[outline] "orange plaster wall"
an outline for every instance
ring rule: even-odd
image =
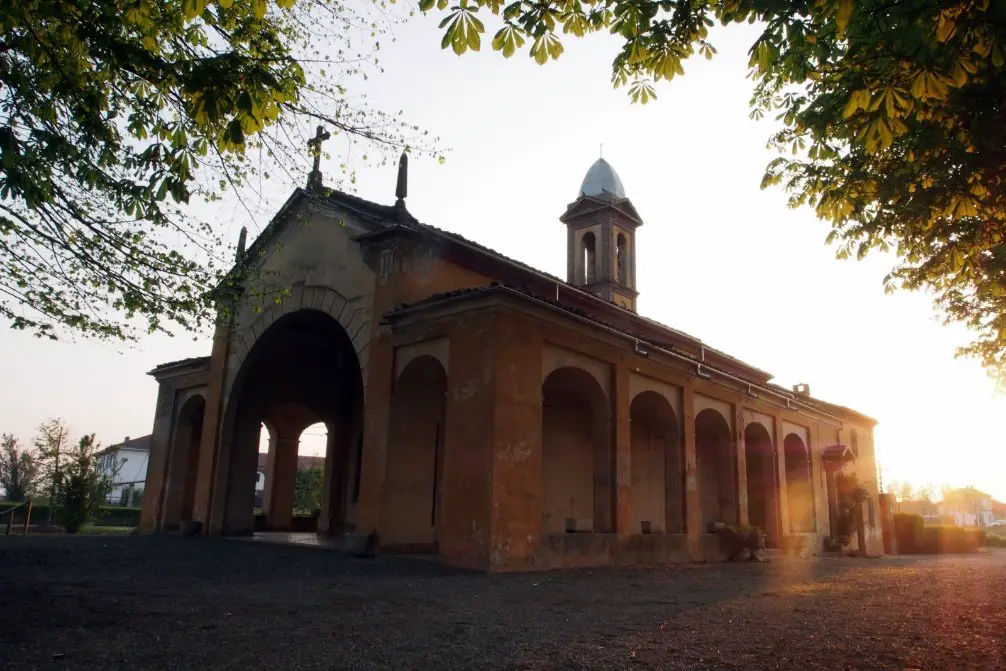
[[[492,475],[492,547],[490,570],[497,571],[533,568],[537,549],[542,535],[540,516],[542,499],[541,484],[541,400],[542,378],[540,365],[530,365],[542,361],[542,342],[537,329],[526,320],[512,314],[501,313],[497,322],[495,407],[492,428],[494,436]]]
[[[455,566],[485,570],[488,566],[491,547],[491,488],[494,430],[495,386],[495,348],[497,340],[496,315],[473,315],[460,318],[451,326],[451,357],[447,391],[444,445],[444,471],[443,510],[438,522],[439,552],[444,561]]]

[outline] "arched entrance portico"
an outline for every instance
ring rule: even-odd
[[[231,534],[249,533],[254,529],[253,510],[258,454],[259,431],[263,421],[268,421],[273,429],[272,482],[266,482],[268,504],[274,527],[286,525],[292,505],[292,489],[297,467],[297,448],[301,432],[308,426],[323,421],[328,428],[325,474],[319,532],[337,533],[351,526],[349,502],[359,440],[362,431],[363,385],[361,369],[354,346],[340,323],[326,313],[314,310],[300,310],[281,317],[258,338],[238,372],[227,403],[223,420],[221,444],[229,458],[226,468],[226,496],[221,531]]]

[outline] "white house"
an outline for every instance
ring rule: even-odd
[[[993,509],[995,502],[991,496],[972,487],[967,487],[943,492],[943,499],[939,504],[939,515],[952,517],[956,526],[983,527],[989,526],[997,518]]]
[[[113,486],[107,500],[112,505],[139,505],[146,480],[149,458],[151,435],[141,437],[132,439],[127,436],[122,443],[105,448],[96,454],[99,469],[104,473],[112,476]],[[113,472],[118,464],[118,473]]]

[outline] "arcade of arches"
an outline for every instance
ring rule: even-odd
[[[459,238],[419,224],[402,206],[386,207],[337,193],[297,192],[246,256],[285,289],[285,298],[262,306],[247,292],[217,329],[210,356],[164,364],[150,372],[159,384],[141,530],[234,536],[264,530],[313,530],[349,550],[432,553],[450,565],[492,571],[722,559],[716,527],[753,524],[765,532],[769,547],[815,553],[832,532],[834,471],[826,471],[824,454],[842,454],[840,465],[876,496],[872,431],[875,421],[863,414],[772,385],[770,375],[636,314],[636,231],[642,222],[609,165],[596,164],[561,220],[568,226],[568,281],[562,282]],[[315,455],[325,474],[315,511],[294,510],[298,465],[305,455],[305,433],[320,442]],[[882,540],[872,518],[860,536],[872,553]],[[294,226],[292,212],[310,219],[311,226]]]

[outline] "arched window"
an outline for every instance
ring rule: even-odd
[[[582,279],[584,284],[589,284],[595,282],[595,257],[596,241],[593,233],[589,232],[582,236],[582,251],[581,251],[583,267],[583,272]]]
[[[616,240],[616,277],[619,284],[627,285],[627,268],[628,264],[627,251],[627,242],[624,234],[619,233]]]

